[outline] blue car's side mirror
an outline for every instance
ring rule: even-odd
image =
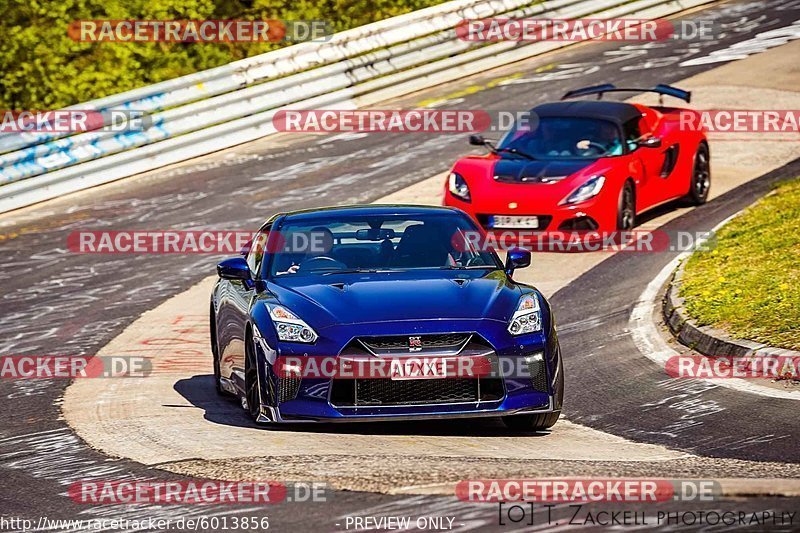
[[[233,280],[251,280],[251,273],[248,265],[245,259],[241,257],[236,257],[234,258],[226,259],[217,265],[217,271],[219,276],[224,279]]]
[[[520,248],[511,248],[508,253],[505,267],[505,271],[509,276],[513,273],[515,269],[528,267],[531,263],[531,252],[528,250]]]

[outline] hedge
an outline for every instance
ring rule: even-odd
[[[185,75],[272,50],[291,43],[206,43],[108,42],[90,43],[73,41],[67,34],[68,25],[77,20],[164,20],[241,19],[326,20],[334,31],[341,31],[440,3],[445,0],[300,0],[292,3],[276,0],[3,0],[0,4],[0,24],[4,38],[0,42],[0,109],[55,109]]]

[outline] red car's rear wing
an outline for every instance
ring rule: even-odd
[[[691,92],[667,85],[663,84],[659,84],[652,88],[618,88],[612,84],[604,84],[600,85],[582,88],[567,92],[560,100],[597,94],[598,99],[602,99],[603,95],[610,92],[653,92],[662,96],[666,95],[681,99],[690,104],[691,98]]]

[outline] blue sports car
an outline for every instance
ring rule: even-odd
[[[483,231],[461,210],[442,207],[372,205],[318,209],[277,214],[263,224],[241,257],[227,259],[217,266],[219,277],[211,295],[210,324],[215,383],[219,393],[237,396],[253,420],[259,423],[379,421],[471,417],[500,417],[510,429],[530,431],[552,427],[560,416],[564,389],[563,365],[552,313],[546,299],[533,287],[513,281],[514,269],[530,266],[530,251],[510,249],[506,263],[472,237]],[[481,360],[476,367],[442,364]]]

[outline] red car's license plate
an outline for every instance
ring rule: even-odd
[[[490,218],[490,227],[498,229],[506,228],[509,229],[518,229],[522,228],[527,229],[536,229],[539,227],[538,216],[519,216],[495,215]]]

